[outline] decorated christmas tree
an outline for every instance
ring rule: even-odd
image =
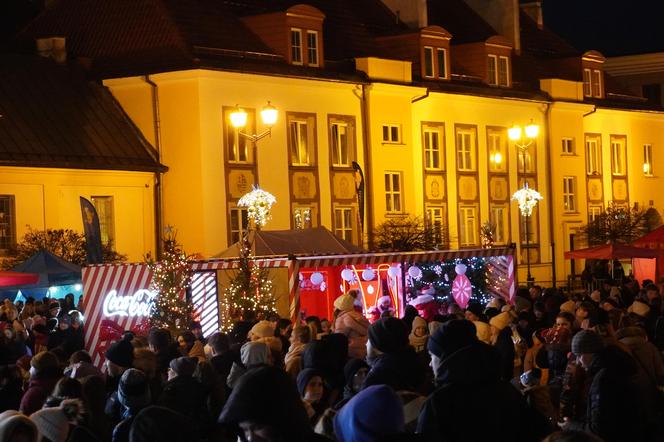
[[[241,242],[238,270],[228,286],[224,292],[224,305],[221,310],[221,322],[223,330],[230,330],[234,321],[246,318],[248,316],[264,317],[271,312],[276,312],[276,299],[274,293],[272,281],[270,280],[268,270],[260,267],[251,252],[251,246],[246,235]]]
[[[163,255],[161,260],[156,262],[148,258],[148,264],[152,272],[151,289],[158,293],[152,308],[150,318],[150,326],[164,328],[175,334],[182,331],[190,329],[192,318],[193,306],[186,298],[186,290],[190,285],[193,272],[187,255],[176,241],[176,234],[171,228],[167,228],[163,243]]]

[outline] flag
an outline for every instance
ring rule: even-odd
[[[363,232],[364,220],[364,175],[362,170],[360,166],[357,162],[353,161],[352,166],[355,172],[354,171],[355,176],[356,192],[358,203],[358,212],[360,224],[360,232]]]
[[[88,264],[99,264],[103,262],[103,257],[99,219],[95,208],[91,202],[85,198],[80,197],[81,211],[86,241],[86,246],[87,260]]]

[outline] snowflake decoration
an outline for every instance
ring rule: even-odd
[[[263,227],[271,218],[270,212],[272,205],[276,203],[276,198],[271,194],[261,189],[255,185],[252,191],[242,196],[237,203],[238,207],[247,207],[249,219],[253,220],[257,227]]]
[[[441,266],[440,265],[436,265],[433,270],[434,270],[435,274],[439,276],[442,274],[443,270]]]
[[[532,212],[538,201],[543,199],[539,192],[533,189],[529,188],[527,183],[525,183],[524,187],[513,194],[512,199],[518,202],[520,211],[524,216],[530,216]]]

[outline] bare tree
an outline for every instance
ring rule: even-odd
[[[610,243],[630,243],[648,232],[648,218],[647,211],[640,209],[636,206],[630,208],[611,202],[605,210],[592,221],[580,229],[581,234],[587,241],[589,245],[598,245]]]
[[[449,242],[446,226],[437,224],[424,222],[421,217],[409,217],[405,218],[400,218],[390,219],[377,226],[374,232],[374,238],[373,249],[380,251],[405,251],[428,250],[445,247]]]

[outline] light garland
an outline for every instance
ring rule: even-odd
[[[520,211],[523,216],[530,216],[532,212],[538,201],[543,199],[539,192],[535,190],[528,187],[528,183],[526,182],[523,188],[516,191],[513,195],[511,199],[518,202]]]
[[[254,221],[255,225],[259,228],[265,226],[267,222],[271,219],[271,208],[276,202],[276,198],[271,194],[261,189],[257,186],[254,186],[253,190],[241,197],[236,205],[239,207],[246,207],[249,219]]]

